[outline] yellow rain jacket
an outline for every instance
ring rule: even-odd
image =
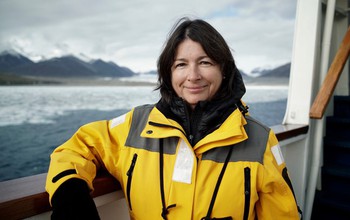
[[[126,114],[112,120],[94,122],[81,127],[72,138],[55,150],[51,156],[51,164],[48,174],[46,187],[51,199],[56,190],[62,183],[71,178],[79,178],[86,181],[93,191],[92,183],[98,169],[102,167],[107,170],[120,182],[129,206],[131,219],[147,219],[151,220],[162,219],[162,215],[170,220],[196,219],[257,219],[277,220],[289,219],[299,219],[298,209],[278,142],[272,130],[264,126],[249,116],[244,117],[237,108],[218,129],[207,135],[192,147],[184,134],[183,128],[175,121],[167,118],[153,105],[139,106]]]

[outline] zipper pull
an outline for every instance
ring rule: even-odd
[[[190,135],[188,136],[190,144],[193,145],[193,137],[195,136],[192,135]]]
[[[127,172],[127,176],[131,176],[135,166],[138,154],[137,156],[136,152],[133,157],[132,162],[128,171]]]

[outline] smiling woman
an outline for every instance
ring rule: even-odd
[[[125,114],[111,120],[97,121],[81,126],[71,138],[53,151],[46,182],[46,187],[53,210],[52,219],[99,219],[98,212],[92,199],[89,194],[98,170],[105,169],[119,182],[128,204],[131,219],[201,219],[206,220],[218,218],[251,220],[256,218],[263,219],[299,219],[297,206],[288,174],[278,141],[273,131],[249,115],[246,107],[241,100],[245,92],[245,86],[229,48],[222,36],[205,20],[182,18],[174,27],[158,60],[158,80],[161,99],[155,104],[138,106]]]

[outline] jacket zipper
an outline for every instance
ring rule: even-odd
[[[132,209],[131,200],[130,196],[131,188],[132,177],[134,168],[136,163],[137,157],[138,155],[135,153],[133,156],[133,158],[129,169],[128,170],[126,175],[128,176],[127,183],[127,198],[129,206],[130,212]]]
[[[245,167],[244,170],[244,188],[245,200],[244,213],[243,220],[247,220],[249,216],[250,204],[251,185],[251,171],[249,167]]]
[[[189,108],[185,108],[185,113],[187,120],[188,118],[189,123],[187,127],[189,133],[188,136],[186,134],[185,136],[188,137],[188,140],[192,147],[193,145],[193,141],[194,139],[192,126],[194,123],[193,118],[195,117],[190,117],[190,115],[188,109]]]

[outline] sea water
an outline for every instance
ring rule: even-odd
[[[154,91],[154,87],[146,86],[52,86],[1,86],[0,92],[0,181],[7,180],[47,172],[49,164],[49,155],[55,148],[67,140],[82,125],[93,121],[111,119],[125,113],[135,106],[157,102],[160,96],[158,91]],[[247,91],[243,99],[248,106],[251,115],[269,126],[281,123],[285,112],[288,86],[247,86]]]

